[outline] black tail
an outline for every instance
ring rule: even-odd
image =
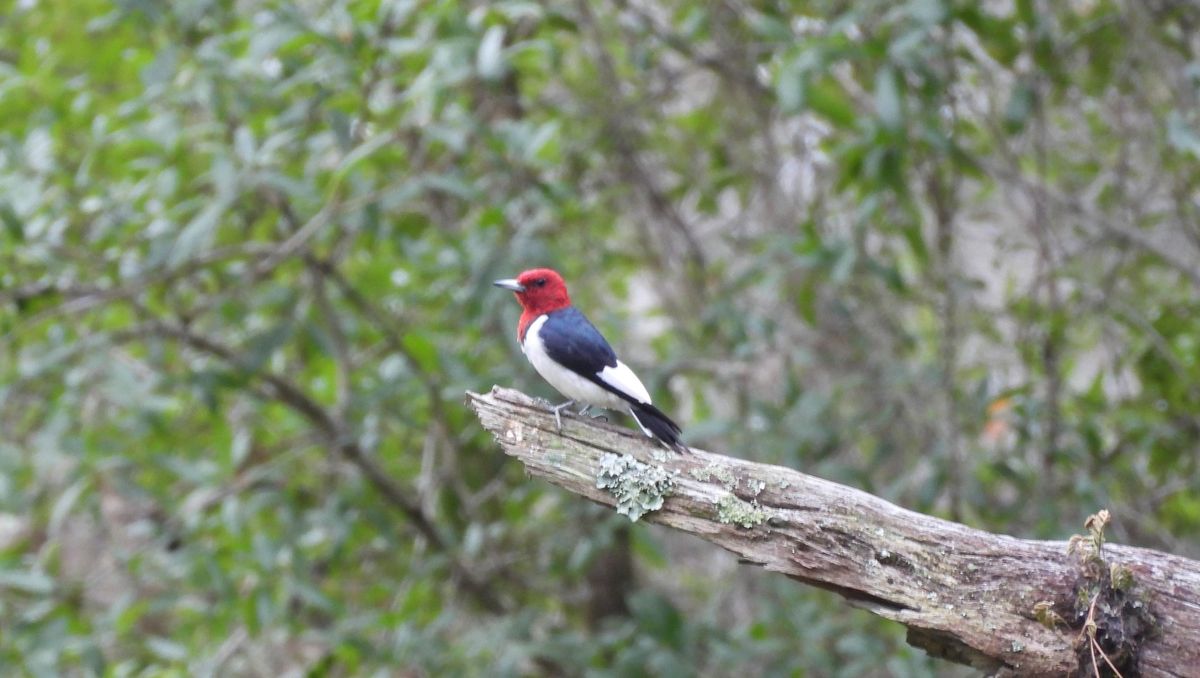
[[[656,438],[674,450],[681,453],[688,452],[689,448],[680,441],[682,432],[679,426],[660,410],[651,404],[630,403],[630,412],[643,432]]]

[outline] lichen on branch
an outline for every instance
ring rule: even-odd
[[[661,509],[665,500],[675,490],[675,478],[679,471],[670,472],[660,465],[644,464],[629,454],[621,455],[606,453],[600,460],[596,481],[596,488],[607,490],[616,500],[616,511],[635,522],[647,513]]]

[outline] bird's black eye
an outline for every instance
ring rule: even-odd
[[[545,278],[540,278],[536,280],[535,280],[534,284],[537,286],[541,287],[545,285],[547,281]]]

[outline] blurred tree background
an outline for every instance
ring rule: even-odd
[[[552,397],[515,345],[516,303],[489,281],[550,264],[697,446],[803,470],[990,531],[1064,539],[1100,506],[1113,510],[1112,539],[1200,558],[1200,5],[1184,0],[931,0],[458,2],[447,0],[9,0],[0,19],[0,673],[7,675],[397,675],[920,676],[964,672],[905,646],[902,631],[821,592],[745,567],[705,544],[623,518],[526,479],[464,410],[462,393],[502,383]]]

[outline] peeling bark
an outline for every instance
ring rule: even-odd
[[[496,387],[488,394],[468,393],[468,404],[509,455],[524,463],[529,473],[600,504],[615,506],[615,497],[595,483],[600,461],[606,454],[629,455],[643,463],[675,473],[673,487],[661,509],[645,514],[644,519],[699,536],[738,555],[742,560],[842,595],[848,603],[907,626],[909,643],[937,657],[973,666],[993,675],[1059,676],[1079,673],[1074,648],[1081,632],[1068,628],[1048,629],[1035,619],[1033,608],[1040,601],[1052,601],[1055,610],[1069,619],[1083,575],[1077,556],[1067,556],[1067,542],[1028,540],[990,533],[904,509],[868,493],[785,468],[694,450],[690,455],[671,454],[634,430],[574,417],[564,417],[562,435],[556,432],[554,414],[521,392]],[[1143,676],[1200,676],[1200,562],[1146,549],[1110,544],[1104,546],[1106,560],[1129,568],[1158,621],[1158,632],[1141,646],[1137,668]]]

